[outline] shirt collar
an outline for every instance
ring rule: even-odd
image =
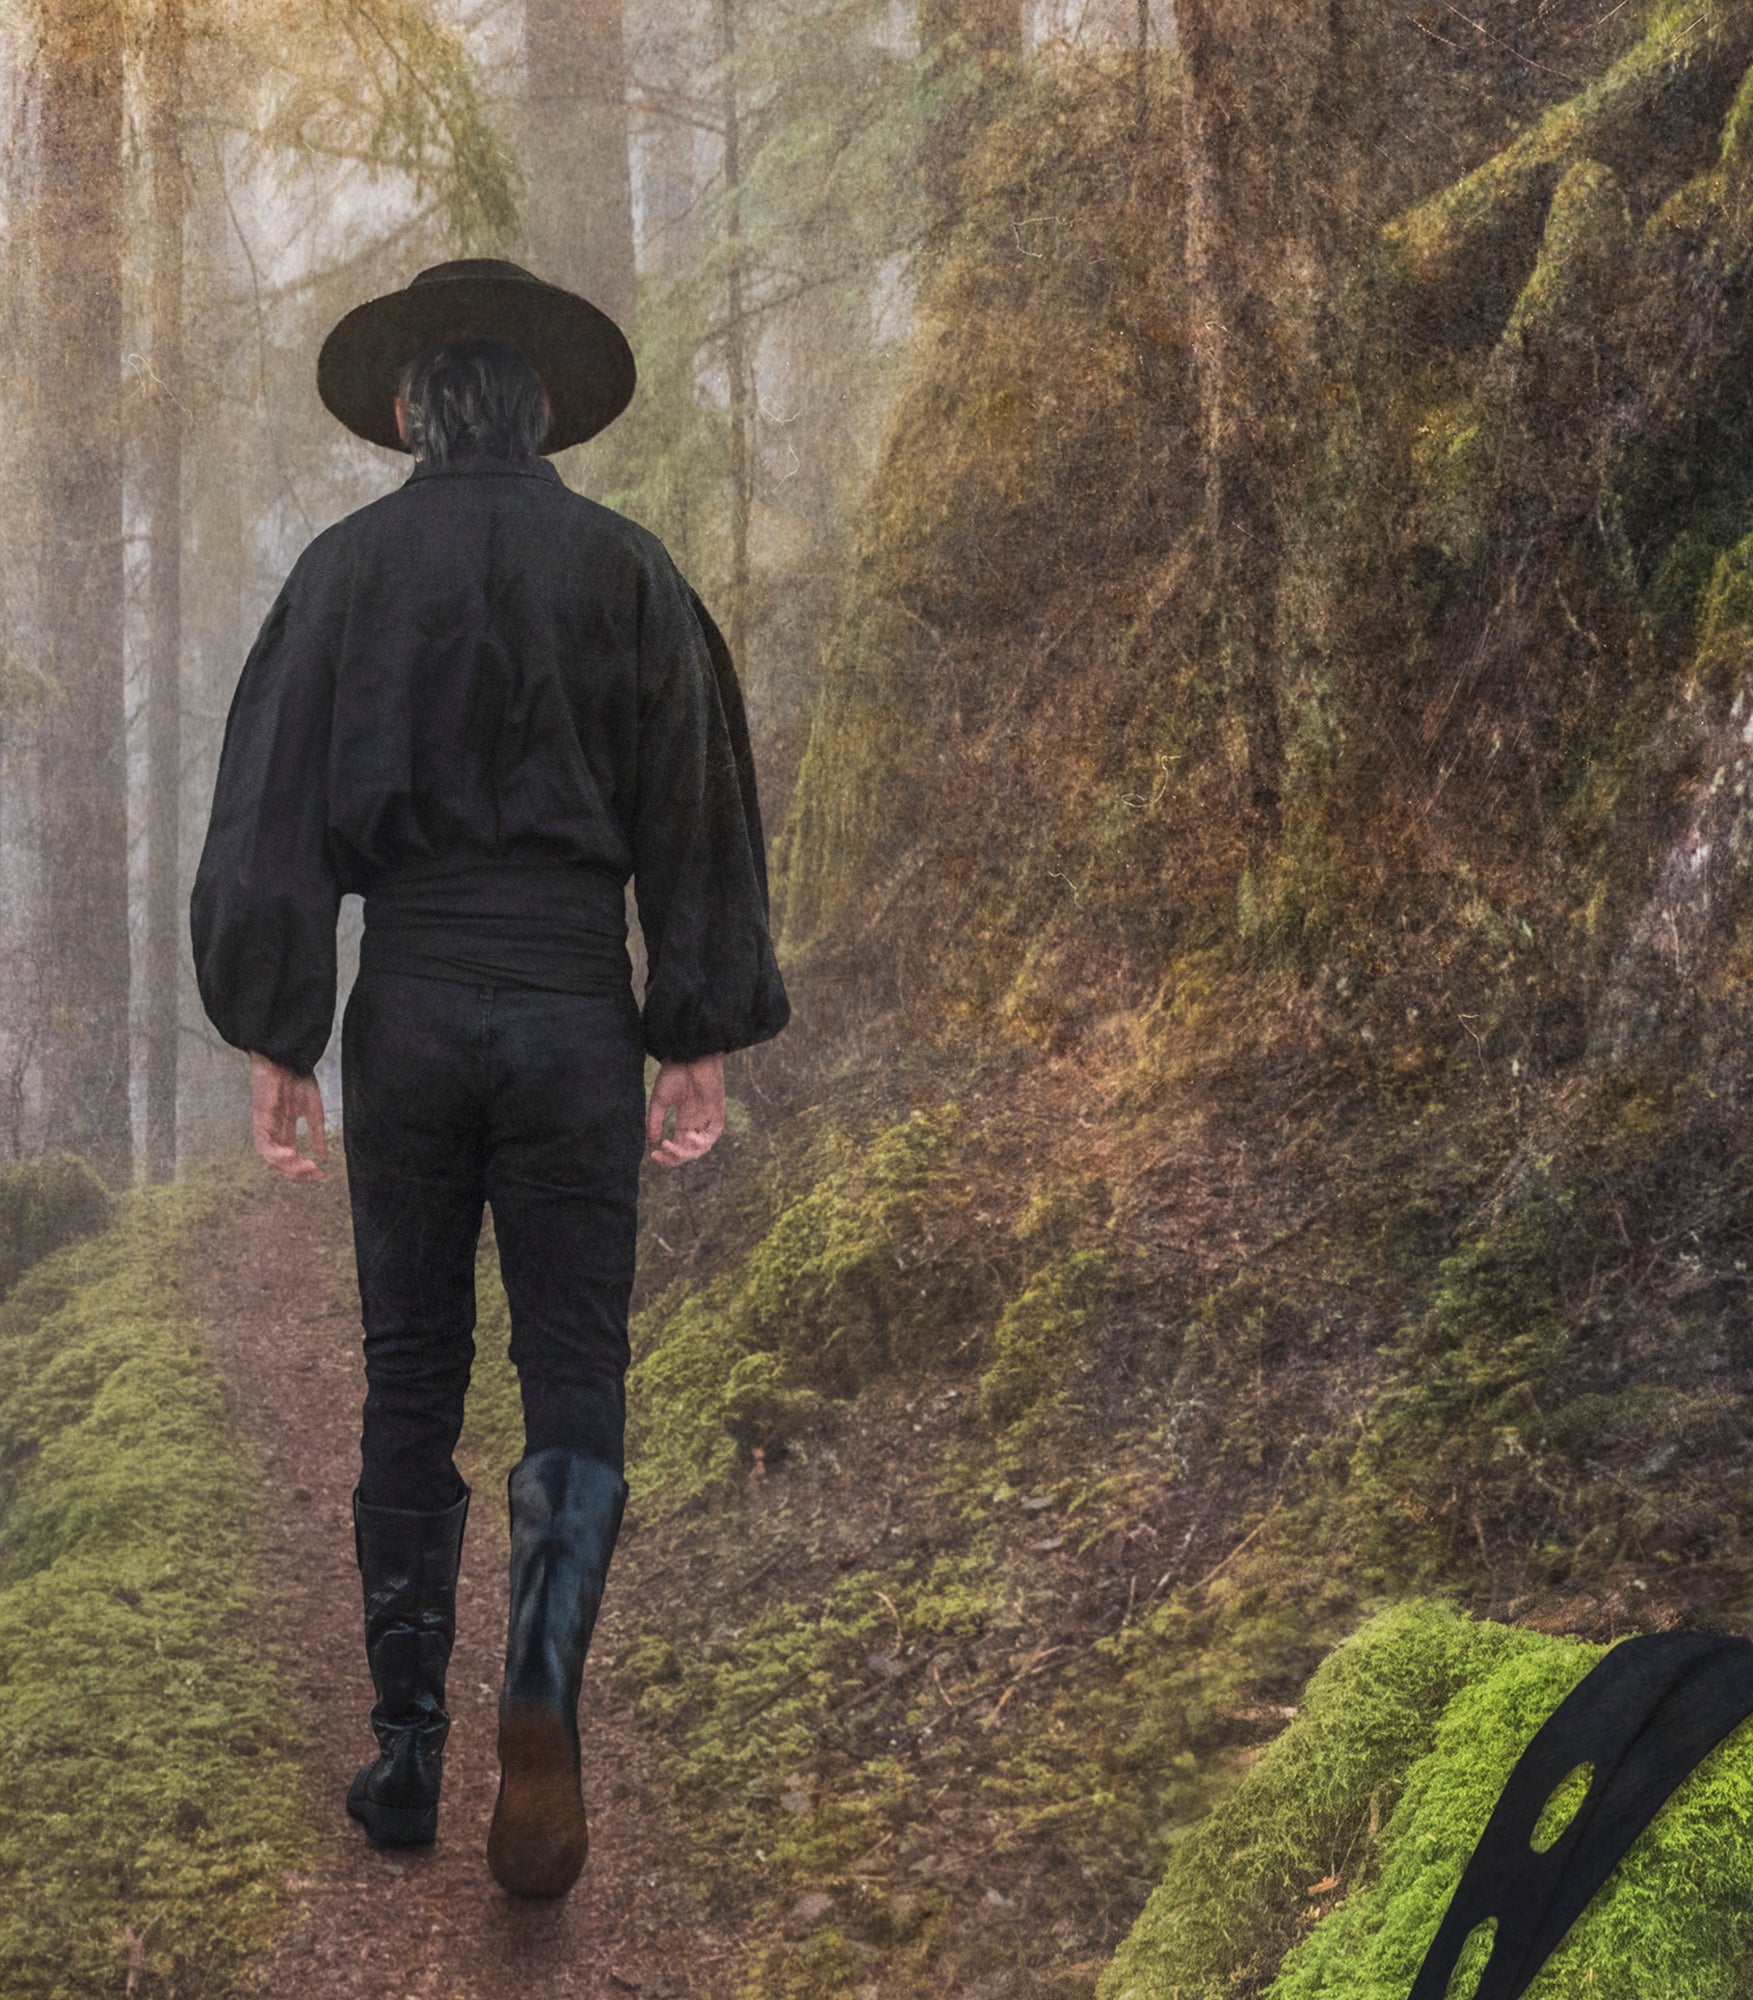
[[[410,484],[421,479],[451,475],[520,476],[541,479],[554,484],[564,484],[558,472],[548,460],[540,457],[515,459],[488,453],[475,452],[457,455],[444,463],[416,462],[404,484]]]

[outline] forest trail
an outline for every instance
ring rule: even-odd
[[[439,1839],[430,1850],[376,1850],[344,1809],[344,1790],[374,1748],[349,1497],[357,1476],[357,1425],[364,1390],[356,1291],[349,1288],[351,1230],[342,1149],[333,1140],[324,1181],[296,1186],[268,1170],[209,1214],[194,1236],[188,1293],[225,1383],[236,1432],[261,1466],[269,1499],[261,1561],[270,1607],[265,1641],[297,1703],[291,1719],[317,1851],[312,1873],[288,1878],[290,1917],[277,1950],[252,1972],[251,1991],[306,2000],[626,2000],[723,2000],[742,1950],[706,1913],[682,1841],[666,1824],[646,1785],[648,1752],[595,1655],[616,1651],[615,1597],[638,1590],[637,1550],[620,1548],[581,1701],[592,1847],[581,1882],[557,1903],[520,1902],[499,1891],[485,1868],[485,1836],[498,1784],[494,1731],[507,1599],[503,1472],[476,1478],[463,1555]]]

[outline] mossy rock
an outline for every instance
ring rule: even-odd
[[[1381,1874],[1334,1910],[1290,1957],[1269,1992],[1272,2000],[1306,2000],[1342,1989],[1353,2000],[1402,2000],[1510,1772],[1538,1727],[1604,1654],[1604,1647],[1516,1632],[1499,1659],[1470,1680],[1447,1705],[1430,1752],[1414,1767],[1382,1838]],[[1753,1970],[1753,1928],[1747,1922],[1748,1838],[1753,1818],[1753,1731],[1737,1730],[1686,1779],[1631,1849],[1526,1990],[1529,2000],[1555,2000],[1582,1992],[1609,2000],[1741,2000]]]
[[[1375,1845],[1411,1769],[1431,1748],[1441,1716],[1460,1687],[1499,1658],[1511,1636],[1506,1628],[1476,1623],[1437,1601],[1411,1600],[1373,1618],[1328,1657],[1309,1682],[1298,1715],[1233,1794],[1172,1846],[1164,1877],[1097,1987],[1100,2000],[1210,2000],[1259,1991],[1316,1910],[1307,1889],[1338,1871],[1353,1882],[1376,1862]]]
[[[1309,1683],[1300,1713],[1229,1799],[1174,1848],[1162,1882],[1098,1985],[1099,2000],[1228,2000],[1263,1992],[1276,2000],[1342,1993],[1350,2000],[1402,2000],[1512,1768],[1541,1723],[1604,1654],[1604,1648],[1466,1617],[1435,1601],[1410,1600],[1371,1620],[1331,1655]],[[1753,1938],[1745,1919],[1748,1827],[1753,1817],[1753,1734],[1741,1729],[1705,1760],[1657,1815],[1529,1989],[1530,2000],[1587,1992],[1611,2000],[1731,2000],[1747,1990]]]
[[[22,1161],[0,1172],[0,1296],[7,1292],[30,1266],[63,1247],[96,1234],[110,1226],[114,1201],[101,1179],[83,1159],[66,1152]]]

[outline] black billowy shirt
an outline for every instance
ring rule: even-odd
[[[190,900],[194,961],[203,1004],[222,1038],[305,1074],[315,1068],[334,1026],[337,910],[344,892],[365,896],[361,966],[592,993],[629,986],[624,890],[631,875],[648,957],[643,1036],[650,1055],[679,1061],[759,1043],[784,1028],[790,1010],[769,937],[765,853],[744,706],[729,652],[711,617],[652,532],[567,488],[546,460],[470,456],[442,465],[417,464],[405,484],[321,533],[299,557],[248,655],[228,715],[208,832]]]

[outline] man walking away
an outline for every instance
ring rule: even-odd
[[[723,637],[654,534],[566,487],[544,456],[601,430],[631,399],[635,364],[619,328],[588,302],[495,259],[442,264],[346,315],[324,344],[317,379],[326,406],[360,436],[415,457],[404,484],[317,536],[297,560],[246,661],[231,708],[190,914],[199,991],[219,1034],[251,1055],[256,1145],[292,1179],[318,1179],[327,1144],[314,1070],[333,1028],[339,898],[365,897],[360,969],[342,1020],[344,1132],[368,1378],[354,1514],[378,1754],[354,1779],[346,1806],[380,1845],[436,1838],[456,1586],[469,1493],[453,1462],[474,1351],[474,1262],[484,1203],[491,1201],[523,1407],[525,1453],[510,1473],[511,1601],[499,1715],[500,1791],[487,1841],[491,1873],[512,1894],[557,1896],[576,1880],[588,1847],[577,1710],[582,1670],[627,1497],[622,1437],[640,1152],[669,1167],[703,1155],[723,1129],[723,1054],[778,1034],[790,1013],[768,933],[765,855],[742,696]],[[648,953],[644,1007],[633,997],[624,912],[630,876]],[[648,1106],[643,1081],[647,1053],[661,1063]],[[298,1118],[307,1120],[314,1159],[297,1151]]]

